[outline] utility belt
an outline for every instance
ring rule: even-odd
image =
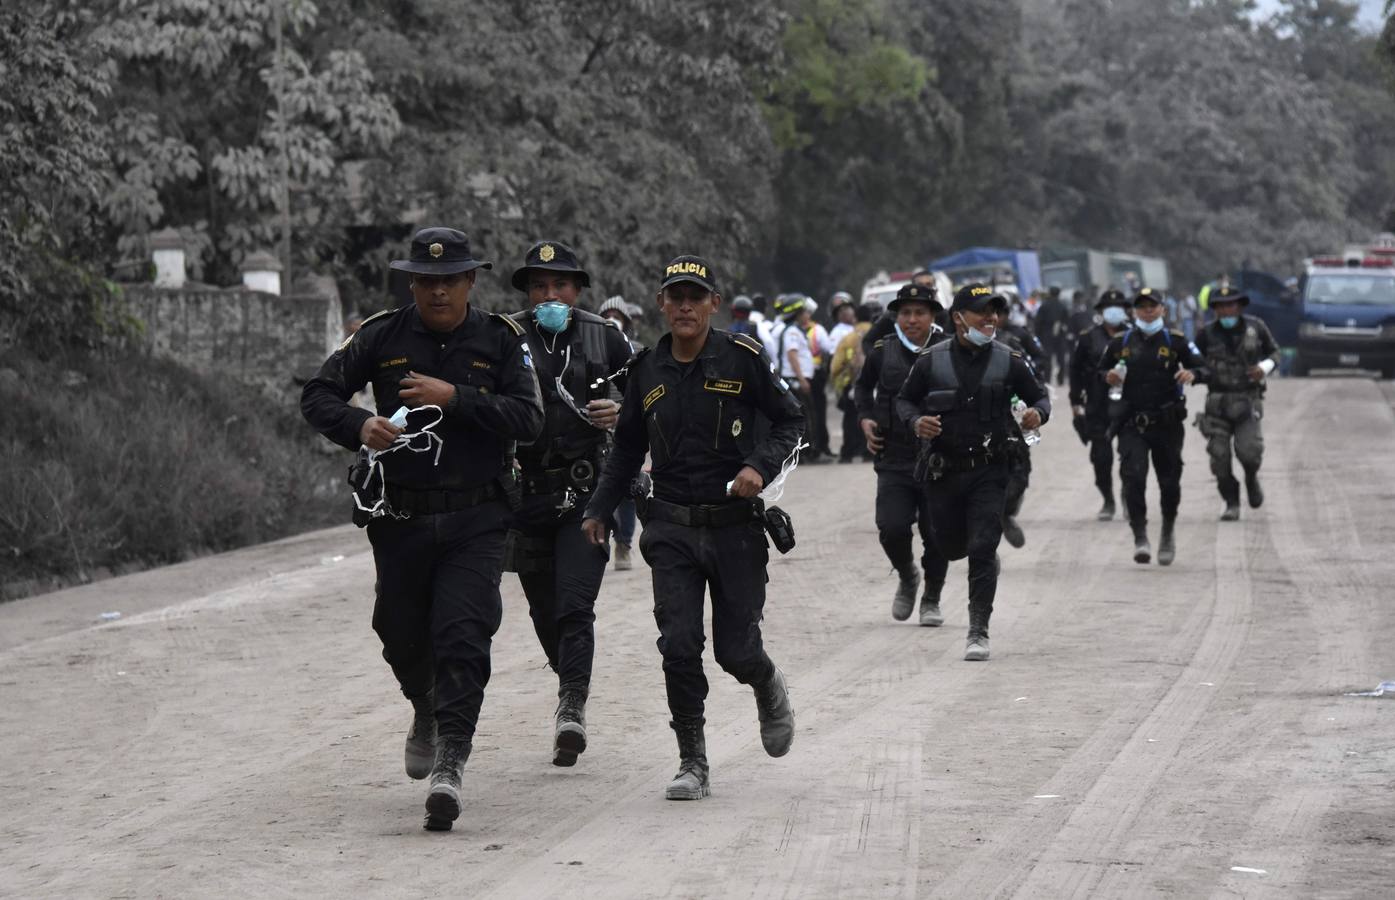
[[[722,504],[698,505],[685,505],[675,504],[649,497],[636,499],[636,512],[641,521],[647,524],[650,519],[693,527],[724,527],[748,522],[759,521],[765,505],[760,499],[742,499]]]
[[[917,456],[914,476],[917,481],[937,481],[951,473],[969,471],[1007,462],[1008,454],[1003,448],[996,448],[984,454],[954,454],[928,449],[928,443],[927,448]]]
[[[1157,410],[1145,411],[1128,410],[1123,417],[1120,424],[1132,426],[1136,431],[1143,432],[1155,427],[1180,423],[1186,420],[1186,408],[1183,400],[1165,405]]]
[[[520,477],[523,494],[527,496],[543,494],[559,493],[569,489],[582,492],[588,492],[594,489],[598,475],[598,466],[592,459],[583,458],[574,461],[566,466],[530,473],[525,470]]]
[[[476,488],[459,490],[416,490],[388,484],[385,488],[385,497],[391,508],[399,512],[420,515],[441,514],[469,509],[486,502],[504,497],[504,491],[497,482],[492,481]]]
[[[652,497],[638,497],[635,502],[638,517],[646,526],[652,519],[692,527],[726,527],[753,522],[761,525],[780,554],[788,553],[795,545],[796,541],[791,517],[779,507],[773,506],[767,508],[760,498],[742,499],[723,504],[709,505],[685,505],[669,503]]]

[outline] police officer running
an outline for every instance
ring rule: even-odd
[[[327,361],[302,390],[302,414],[318,431],[344,447],[379,452],[381,496],[361,507],[378,574],[372,626],[383,642],[383,655],[415,711],[405,748],[406,773],[415,780],[430,776],[425,828],[448,831],[461,810],[461,783],[490,671],[490,643],[501,622],[500,575],[510,511],[505,497],[514,489],[513,443],[535,439],[544,422],[537,383],[521,328],[507,317],[480,312],[468,302],[478,269],[492,264],[473,258],[465,233],[433,226],[414,235],[409,260],[393,260],[390,267],[410,273],[414,304],[372,316]],[[378,414],[348,404],[355,391],[372,383]],[[405,414],[406,429],[387,419]],[[356,485],[368,493],[367,479],[355,478]]]
[[[1180,331],[1166,329],[1161,295],[1143,287],[1134,298],[1135,324],[1111,340],[1097,366],[1110,386],[1122,386],[1122,402],[1111,404],[1112,428],[1117,431],[1123,499],[1135,542],[1134,561],[1143,565],[1151,561],[1151,548],[1147,534],[1146,486],[1150,456],[1158,478],[1163,519],[1157,563],[1169,566],[1175,559],[1175,522],[1180,503],[1186,412],[1183,386],[1208,380],[1203,358]]]
[[[868,450],[873,453],[877,484],[875,516],[880,544],[900,580],[892,602],[892,618],[904,622],[912,612],[922,577],[914,562],[912,526],[918,526],[923,548],[921,563],[926,587],[920,601],[919,624],[931,627],[943,624],[939,603],[948,563],[940,556],[931,533],[930,502],[926,483],[916,480],[914,473],[918,443],[911,429],[895,415],[894,402],[917,358],[931,343],[949,337],[933,322],[943,308],[935,296],[934,289],[909,283],[899,289],[887,309],[896,315],[893,333],[876,341],[868,354],[854,389],[860,424]]]
[[[1266,379],[1278,363],[1278,346],[1263,320],[1240,313],[1251,302],[1245,293],[1225,286],[1210,293],[1210,306],[1217,318],[1199,332],[1195,342],[1210,372],[1209,389],[1204,412],[1197,421],[1208,440],[1207,449],[1212,470],[1225,505],[1221,521],[1234,521],[1240,518],[1240,485],[1232,472],[1232,448],[1243,469],[1248,502],[1253,509],[1263,504],[1263,494],[1258,478],[1264,447],[1261,425]]]
[[[969,558],[969,627],[964,659],[989,659],[989,627],[999,572],[997,550],[1002,534],[1002,518],[1009,475],[1009,442],[1020,440],[1009,402],[1014,393],[1028,405],[1021,422],[1021,429],[1038,429],[1050,416],[1050,400],[1021,354],[994,340],[1000,318],[1007,310],[1007,301],[985,284],[969,284],[957,291],[949,311],[955,328],[954,338],[933,345],[917,359],[897,398],[895,407],[898,419],[924,441],[915,474],[927,479],[932,534],[940,555],[947,560]]]
[[[558,702],[553,738],[553,765],[571,767],[586,748],[585,714],[594,657],[594,609],[609,555],[607,547],[594,547],[579,529],[583,507],[598,478],[620,407],[609,396],[609,378],[622,370],[632,354],[624,334],[601,317],[576,307],[581,291],[590,285],[589,275],[579,266],[573,249],[558,241],[540,241],[528,249],[523,266],[513,272],[512,285],[527,294],[530,308],[511,317],[524,331],[536,366],[544,407],[544,428],[537,440],[517,452],[521,469],[522,505],[514,515],[505,568],[518,574],[540,644],[558,678]]]
[[[1113,483],[1114,452],[1107,384],[1098,365],[1113,338],[1128,328],[1132,304],[1121,291],[1110,289],[1103,293],[1095,307],[1100,312],[1101,322],[1080,332],[1071,358],[1070,377],[1070,399],[1074,427],[1082,442],[1089,447],[1089,457],[1095,473],[1095,484],[1103,499],[1103,504],[1097,515],[1099,522],[1112,520],[1116,511]]]
[[[1025,534],[1017,518],[1022,508],[1032,469],[1031,450],[1024,440],[1008,442],[1009,464],[1009,477],[1005,495],[1005,506],[1003,516],[1003,537],[1014,549],[1025,546]],[[1042,387],[1046,390],[1046,380],[1043,374],[1050,367],[1050,360],[1041,342],[1031,330],[1024,304],[1018,299],[1010,303],[1006,323],[1001,322],[995,338],[1023,356]],[[1022,431],[1017,428],[1019,438]]]
[[[754,689],[763,746],[772,757],[787,754],[793,739],[794,719],[783,677],[763,649],[760,625],[765,599],[768,552],[761,519],[764,504],[756,495],[782,472],[782,464],[792,456],[805,424],[799,405],[755,338],[710,328],[709,321],[721,302],[714,271],[700,256],[678,256],[665,268],[657,303],[671,330],[633,360],[613,450],[581,525],[593,543],[603,543],[613,509],[630,487],[648,451],[652,458],[653,497],[642,503],[640,551],[652,569],[654,604],[668,700],[680,755],[679,771],[666,790],[668,800],[694,800],[709,795],[709,775],[703,726],[708,685],[702,667],[704,591],[711,587],[714,657],[724,670]],[[765,438],[758,440],[752,427],[758,415],[771,422]]]

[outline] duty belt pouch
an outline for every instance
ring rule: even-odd
[[[510,461],[500,473],[497,480],[507,506],[513,512],[517,512],[522,507],[523,493],[522,482],[518,471]]]
[[[787,553],[794,548],[796,543],[792,520],[788,513],[776,506],[766,507],[762,519],[762,523],[773,545],[782,555]]]
[[[923,442],[920,452],[918,453],[913,473],[914,480],[921,483],[927,482],[935,482],[941,479],[948,469],[948,460],[942,453],[932,450],[930,442]]]
[[[937,415],[955,410],[959,403],[959,392],[955,390],[939,390],[929,392],[922,401],[921,408],[924,413],[930,415]]]

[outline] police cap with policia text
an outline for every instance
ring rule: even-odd
[[[665,267],[660,287],[660,291],[679,282],[691,282],[714,294],[719,293],[714,273],[709,263],[703,258],[693,255],[680,255],[669,262]]]
[[[1008,306],[1008,302],[1004,296],[996,292],[989,286],[979,283],[970,283],[959,289],[953,299],[951,307],[952,312],[965,310],[977,313],[981,313],[991,307],[996,307],[999,312],[1006,313]]]

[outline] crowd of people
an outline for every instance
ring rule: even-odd
[[[433,226],[414,235],[409,256],[391,265],[410,274],[413,303],[366,318],[303,388],[302,413],[320,433],[359,455],[350,475],[357,524],[366,527],[376,567],[373,626],[412,714],[403,755],[408,777],[429,780],[425,828],[449,831],[464,805],[462,781],[490,672],[491,641],[501,622],[501,574],[517,573],[539,643],[558,682],[551,762],[571,767],[587,749],[586,712],[594,658],[595,606],[609,562],[627,568],[639,518],[638,550],[651,568],[659,652],[680,767],[663,792],[672,800],[699,800],[711,791],[705,739],[704,609],[711,599],[714,659],[723,670],[753,691],[763,748],[775,758],[790,751],[796,726],[784,674],[765,651],[761,632],[770,545],[785,553],[795,544],[791,519],[765,500],[800,462],[871,460],[878,480],[872,513],[884,553],[898,575],[891,616],[935,628],[945,622],[939,603],[951,561],[967,559],[969,626],[963,659],[989,660],[989,626],[1000,569],[999,542],[1025,543],[1017,516],[1030,480],[1032,447],[1052,416],[1051,383],[1068,387],[1071,413],[1103,498],[1100,519],[1115,517],[1114,454],[1138,563],[1151,562],[1144,491],[1151,460],[1163,493],[1157,562],[1173,562],[1188,383],[1208,384],[1206,407],[1198,416],[1228,520],[1239,518],[1240,483],[1231,466],[1238,458],[1250,506],[1261,505],[1263,384],[1276,363],[1276,347],[1262,321],[1244,315],[1245,295],[1222,284],[1208,297],[1215,319],[1191,334],[1166,326],[1166,297],[1148,288],[1104,291],[1091,310],[1067,307],[1057,291],[1023,302],[978,282],[942,297],[930,273],[917,273],[883,309],[836,292],[823,323],[808,295],[735,296],[727,320],[717,270],[702,256],[680,255],[662,267],[654,302],[668,330],[647,349],[632,341],[635,307],[614,296],[589,313],[580,302],[591,278],[571,246],[544,239],[527,248],[511,278],[522,308],[512,315],[484,313],[468,300],[479,271],[493,265],[475,257],[463,231]],[[831,447],[830,406],[843,418],[839,448]]]

